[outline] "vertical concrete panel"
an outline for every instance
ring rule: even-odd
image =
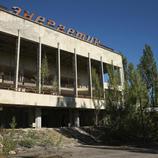
[[[20,38],[21,40],[20,34],[20,30],[18,30],[18,38],[17,42],[16,55],[16,66],[15,79],[15,88],[16,92],[18,88],[18,84],[19,72],[19,66],[20,52]]]
[[[103,94],[104,99],[105,98],[104,87],[104,69],[103,64],[102,57],[100,57],[101,68],[101,72],[102,82]]]
[[[77,65],[77,58],[76,49],[74,49],[74,65],[73,63],[75,72],[74,75],[75,73],[75,86],[74,84],[75,88],[74,86],[74,92],[76,93],[74,93],[77,98],[78,96],[78,78]]]
[[[88,53],[88,58],[89,72],[89,86],[90,96],[92,99],[93,95],[92,84],[92,76],[91,63],[90,53]]]
[[[74,112],[74,123],[75,127],[80,127],[80,122],[79,111],[78,110]]]
[[[40,108],[36,108],[35,111],[35,128],[41,128],[42,126],[42,112]]]
[[[38,63],[37,61],[38,65],[37,66],[38,70],[38,93],[41,93],[41,62],[42,48],[41,39],[39,36],[39,48],[37,54]]]
[[[60,64],[61,59],[60,46],[59,42],[58,44],[57,42],[58,52],[58,56],[57,54],[58,58],[57,60],[58,60],[57,64],[58,72],[58,95],[62,94],[61,93],[61,64],[60,66],[61,62]]]

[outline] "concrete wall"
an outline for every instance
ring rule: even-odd
[[[12,91],[10,90],[0,90],[0,103],[6,105],[4,104],[11,105],[23,105],[32,106],[55,107],[63,107],[80,108],[85,108],[94,109],[94,102],[91,100],[93,99],[81,98],[66,97],[60,96],[47,95],[30,93]],[[105,106],[101,106],[102,110],[104,107]],[[103,101],[100,101],[100,103],[103,103]]]
[[[52,47],[57,47],[57,43],[59,42],[60,44],[60,48],[64,50],[69,52],[74,53],[74,48],[76,48],[77,55],[78,54],[82,56],[88,57],[88,53],[90,53],[91,58],[100,61],[100,57],[102,56],[103,62],[111,64],[112,59],[115,66],[122,67],[122,59],[120,55],[96,46],[80,40],[69,36],[64,34],[45,27],[43,26],[24,19],[11,14],[9,14],[3,11],[0,11],[0,31],[8,33],[17,36],[18,34],[18,29],[20,30],[21,36],[21,37],[37,42],[39,42],[39,37],[41,37],[41,41],[42,43]]]
[[[70,53],[74,53],[74,47],[76,50],[76,54],[88,59],[88,53],[90,53],[90,57],[95,60],[100,61],[100,57],[102,56],[102,61],[110,65],[113,60],[113,65],[122,68],[122,59],[121,55],[115,53],[110,51],[80,40],[56,31],[35,23],[5,12],[0,10],[0,31],[13,35],[18,36],[18,30],[20,30],[21,37],[35,42],[39,42],[39,36],[41,39],[42,44],[57,48],[57,43],[60,43],[60,49]],[[94,109],[94,104],[92,99],[80,98],[66,97],[60,96],[46,95],[30,93],[20,92],[5,90],[0,90],[0,104],[18,105],[39,106],[63,107],[86,108]],[[67,64],[61,62],[61,76],[68,76],[66,77],[72,76],[73,73],[67,68]],[[86,86],[88,82],[88,73],[84,69],[79,71],[81,81]],[[29,63],[28,69],[31,69],[32,67],[30,62],[34,62],[27,58],[24,60],[20,61],[20,65],[22,62],[25,66]],[[54,62],[50,66],[54,67]],[[53,67],[52,72],[56,70]],[[37,65],[33,65],[34,68]],[[104,85],[106,89],[107,85]],[[62,57],[62,52],[61,55]],[[20,67],[21,69],[21,64]]]

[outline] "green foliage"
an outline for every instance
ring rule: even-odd
[[[103,97],[103,89],[101,85],[99,77],[97,72],[96,69],[92,68],[92,85],[94,90],[93,91],[93,96],[100,99]]]
[[[103,99],[104,91],[103,92],[103,87],[101,85],[99,77],[96,71],[96,69],[92,68],[92,83],[93,87],[92,85],[93,89],[93,103],[95,111],[95,125],[98,126],[98,117],[100,110],[103,105],[103,102],[100,100]]]
[[[11,129],[15,129],[17,125],[16,120],[16,119],[13,115],[12,120],[9,125],[10,125]]]
[[[119,71],[112,66],[108,65],[107,68],[107,69],[109,76],[108,86],[108,90],[106,90],[105,94],[106,106],[117,106],[117,107],[121,105],[122,99],[122,94],[119,88],[120,82],[120,76]]]
[[[156,63],[156,61],[155,61],[151,47],[149,45],[145,45],[144,49],[143,50],[143,55],[140,60],[140,65],[139,63],[138,67],[141,72],[141,74],[145,83],[146,83],[148,90],[148,94],[150,95],[148,95],[150,103],[153,107],[156,106],[156,97],[155,97],[157,92],[156,91],[157,78],[158,74]]]
[[[48,135],[44,134],[38,134],[37,131],[33,130],[29,130],[18,143],[19,145],[23,147],[30,148],[34,147],[35,145],[42,146],[49,146],[47,145],[55,146],[53,145],[57,146],[56,145],[54,142],[54,141],[48,133]]]
[[[155,103],[156,101],[155,106],[158,106],[158,75],[157,73],[157,77],[155,85]]]
[[[31,130],[29,130],[26,136],[27,137],[33,139],[38,139],[39,138],[36,132],[37,131]]]
[[[56,142],[55,146],[59,149],[60,148],[63,146],[63,136],[61,134]]]
[[[57,78],[55,75],[53,82],[52,83],[52,87],[54,92],[57,92],[58,85]]]
[[[8,134],[5,130],[2,130],[2,134],[1,132],[2,136],[2,140],[0,140],[0,144],[1,142],[3,146],[3,152],[4,154],[8,154],[8,153],[16,148],[17,143],[14,138],[15,131],[14,131],[17,125],[15,117],[13,115],[12,120],[9,125],[10,125],[11,129]]]
[[[123,92],[119,94],[118,79],[118,75],[115,71],[113,67],[108,66],[109,80],[109,88],[106,92],[105,97],[106,104],[105,121],[105,126],[107,130],[106,133],[108,139],[117,140],[125,142],[138,141],[157,141],[158,139],[156,135],[158,132],[158,124],[156,120],[158,117],[157,113],[151,113],[146,111],[146,108],[149,107],[149,100],[154,96],[155,101],[157,97],[156,85],[157,87],[157,82],[155,82],[154,77],[157,78],[155,72],[157,71],[155,67],[156,64],[152,55],[151,50],[148,46],[145,46],[144,54],[149,54],[141,58],[141,63],[138,68],[134,68],[133,64],[128,64],[126,59],[124,57],[123,59],[125,79]],[[155,89],[154,95],[152,97],[150,92],[152,88]],[[153,87],[149,89],[148,81]],[[148,59],[151,66],[148,65]],[[150,83],[156,83],[154,88],[154,84]]]
[[[48,78],[49,74],[48,62],[46,54],[45,53],[42,60],[41,69],[41,73],[42,85],[44,85],[46,79]]]
[[[10,150],[11,151],[14,150],[16,146],[16,142],[13,140],[11,136],[4,136],[3,139],[3,143],[2,141],[3,147],[3,153],[8,154]]]
[[[127,90],[129,91],[128,95],[126,99],[129,105],[130,104],[142,106],[142,104],[144,108],[147,106],[148,102],[148,95],[147,86],[142,78],[141,74],[139,69],[135,69],[133,65],[131,64],[129,64],[129,68],[128,73],[129,71],[128,89]]]
[[[31,130],[30,130],[22,137],[24,138],[20,141],[19,142],[18,144],[21,146],[29,148],[33,147],[36,143],[39,138],[35,131]]]
[[[44,137],[40,140],[40,141],[39,145],[42,146],[50,145],[53,146],[55,145],[54,142],[50,136],[49,135]]]
[[[18,144],[23,147],[30,148],[32,148],[36,143],[34,139],[29,138],[25,138],[18,143]]]

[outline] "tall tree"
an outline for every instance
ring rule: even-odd
[[[93,94],[93,102],[95,114],[95,125],[98,126],[98,121],[99,121],[98,117],[101,109],[103,105],[103,100],[102,102],[103,96],[103,89],[100,82],[99,76],[95,68],[92,68],[92,78]]]
[[[146,84],[142,77],[141,73],[139,69],[135,69],[133,65],[134,64],[129,64],[128,69],[129,76],[128,79],[128,94],[127,99],[128,97],[127,104],[132,104],[130,105],[135,106],[135,112],[136,112],[134,117],[138,118],[136,122],[139,124],[140,121],[140,128],[139,126],[140,130],[140,135],[144,136],[143,137],[143,140],[145,140],[145,126],[146,124],[145,119],[146,117],[145,110],[148,105],[148,92]]]
[[[155,103],[157,107],[158,105],[158,72],[157,74],[156,87],[156,91],[155,89],[156,92],[155,93],[156,103]]]
[[[48,78],[49,74],[48,62],[46,54],[45,53],[42,60],[41,69],[41,73],[42,85],[43,88],[43,84],[44,85],[47,78]]]
[[[108,88],[105,92],[105,104],[106,114],[105,119],[106,117],[106,122],[105,122],[107,126],[108,126],[115,131],[116,130],[120,129],[120,124],[122,123],[121,114],[123,108],[123,104],[122,93],[119,86],[120,79],[118,71],[113,67],[115,66],[107,65],[107,69],[109,77],[108,84]]]
[[[156,105],[156,91],[157,75],[157,70],[156,61],[155,61],[151,47],[149,45],[145,45],[144,49],[143,50],[143,55],[140,59],[140,65],[139,63],[138,67],[147,86],[149,99],[151,105],[154,106]]]

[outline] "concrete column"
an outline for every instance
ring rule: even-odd
[[[119,68],[120,76],[121,85],[123,88],[124,82],[124,72],[123,67],[121,67]]]
[[[61,92],[61,72],[60,59],[61,58],[60,53],[60,45],[61,44],[57,43],[58,53],[58,63],[57,61],[58,67],[57,65],[58,69],[58,93],[60,96]]]
[[[40,108],[36,108],[35,111],[35,128],[41,128],[42,126],[42,113]]]
[[[41,39],[39,36],[39,46],[37,55],[38,57],[37,56],[38,60],[38,63],[37,61],[38,65],[37,68],[38,66],[38,84],[37,82],[38,89],[38,93],[41,93],[41,62],[42,48]]]
[[[74,114],[74,123],[75,127],[80,127],[80,120],[79,115],[79,111],[75,111]]]
[[[100,57],[101,67],[101,74],[102,80],[103,92],[103,97],[105,98],[104,85],[104,68],[103,64],[102,57]]]
[[[75,97],[78,97],[78,79],[77,66],[77,58],[76,49],[74,49],[74,65],[75,75],[75,79],[74,92]]]
[[[72,116],[73,113],[71,109],[69,109],[69,120],[68,127],[72,127],[73,123],[73,114]]]
[[[114,67],[113,60],[111,60],[111,63],[113,71],[114,71]]]
[[[124,96],[123,98],[124,94],[123,90],[124,88],[124,75],[123,64],[122,67],[119,68],[119,70],[120,74],[119,72],[120,76],[121,87],[122,101],[123,103],[124,101]]]
[[[20,30],[18,30],[18,38],[17,42],[16,55],[16,66],[15,79],[15,88],[16,92],[18,89],[18,85],[19,71],[19,66],[20,52],[20,38],[21,40],[20,34]]]
[[[90,53],[88,53],[88,60],[89,74],[89,86],[90,96],[92,99],[93,95],[93,90],[92,87],[93,89],[92,84],[92,76],[91,63]]]

